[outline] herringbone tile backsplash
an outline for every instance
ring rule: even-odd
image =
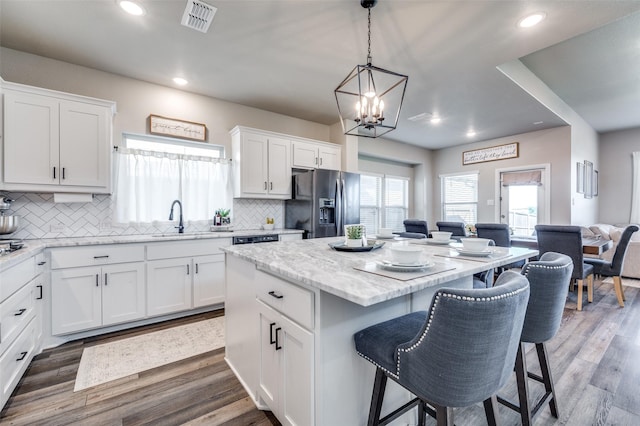
[[[112,198],[107,195],[94,195],[92,203],[54,203],[52,194],[18,193],[8,193],[9,198],[13,199],[12,208],[7,214],[20,215],[20,224],[18,230],[12,234],[2,236],[2,238],[30,239],[75,237],[152,234],[174,232],[177,222],[156,222],[141,224],[120,224],[112,222],[113,210]],[[275,218],[275,228],[281,228],[284,223],[284,202],[279,200],[234,199],[231,215],[233,228],[238,230],[259,229],[268,217]],[[208,231],[212,220],[205,221],[186,221],[185,232],[195,232]]]

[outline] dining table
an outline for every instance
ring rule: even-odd
[[[613,247],[613,242],[610,240],[599,238],[582,238],[583,254],[596,255],[597,257]],[[534,237],[518,237],[511,237],[511,245],[514,247],[520,247],[533,249],[537,249],[537,239]]]

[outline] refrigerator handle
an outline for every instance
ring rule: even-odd
[[[335,196],[335,210],[336,208],[335,216],[336,232],[336,236],[342,235],[343,229],[343,220],[342,207],[343,209],[342,200],[342,192],[340,187],[340,183],[339,179],[336,179]]]
[[[347,201],[346,186],[345,179],[340,180],[342,184],[341,191],[341,202],[342,210],[341,210],[343,226],[346,225],[347,209]]]

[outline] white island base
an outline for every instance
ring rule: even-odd
[[[368,306],[363,306],[309,285],[284,279],[260,269],[260,265],[228,253],[226,257],[226,277],[227,281],[225,305],[226,325],[226,360],[259,408],[271,410],[283,424],[330,426],[354,426],[366,424],[368,415],[375,371],[373,365],[356,354],[353,333],[366,327],[410,312],[428,309],[435,291],[440,287],[472,288],[471,274],[461,277],[451,277],[448,281]],[[408,401],[411,395],[389,380],[385,396],[384,415]],[[394,425],[416,424],[416,409],[393,421]],[[338,271],[326,271],[330,275]]]

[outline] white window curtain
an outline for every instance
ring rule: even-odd
[[[221,208],[232,209],[232,194],[231,165],[228,160],[139,150],[120,147],[115,155],[116,171],[115,191],[114,195],[115,209],[114,220],[119,223],[146,223],[156,221],[167,221],[172,201],[178,198],[182,202],[184,219],[188,221],[205,220],[211,219],[216,209]]]
[[[632,201],[631,208],[630,223],[640,223],[640,152],[632,152],[633,171],[632,192]]]

